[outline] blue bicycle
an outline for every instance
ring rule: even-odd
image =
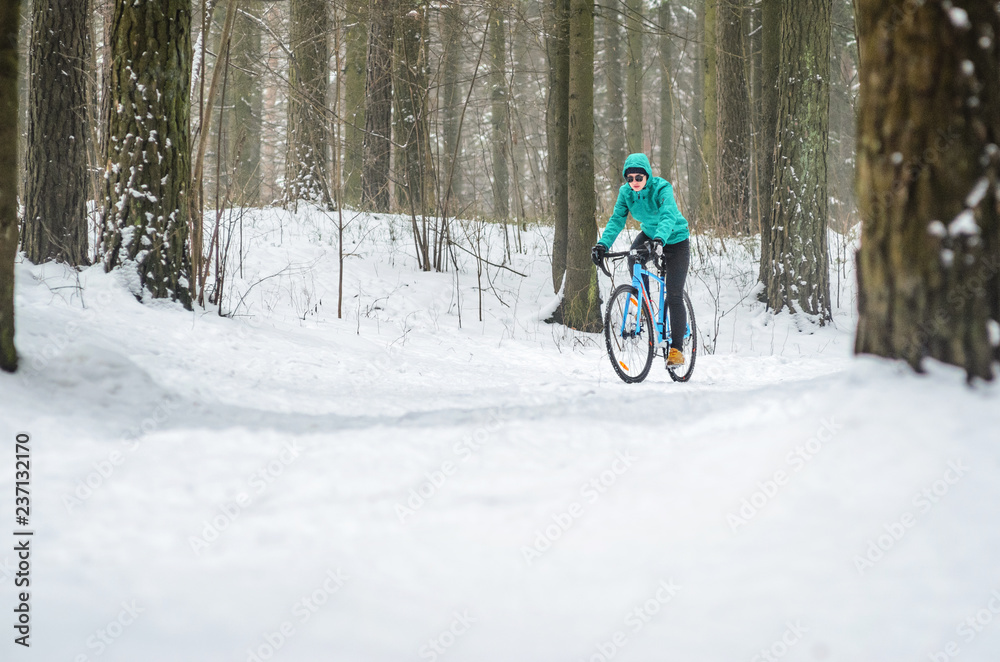
[[[599,266],[606,275],[614,280],[606,265],[607,260],[618,261],[630,257],[635,258],[631,284],[623,284],[614,289],[609,300],[604,320],[604,330],[608,355],[618,376],[627,383],[637,383],[643,381],[649,373],[655,353],[663,356],[667,370],[674,381],[685,382],[691,379],[697,355],[697,330],[693,308],[686,290],[683,297],[687,312],[688,321],[681,351],[685,360],[684,364],[675,366],[667,364],[667,352],[671,341],[665,287],[665,274],[661,264],[655,274],[645,268],[647,262],[655,257],[648,250],[640,249],[607,254]],[[649,282],[654,280],[658,286],[658,297],[650,297]]]

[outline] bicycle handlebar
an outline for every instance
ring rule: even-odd
[[[617,260],[623,259],[627,257],[634,257],[645,265],[651,258],[655,257],[655,253],[651,253],[645,250],[629,249],[631,250],[612,253],[605,253],[604,257],[601,261],[599,267],[609,278],[613,277],[607,268],[606,261],[610,259]]]

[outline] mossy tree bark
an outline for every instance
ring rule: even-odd
[[[562,318],[565,325],[581,331],[598,332],[602,329],[600,294],[597,283],[597,271],[590,259],[590,250],[597,238],[594,178],[594,118],[593,114],[594,84],[594,5],[592,0],[570,0],[570,61],[568,119],[568,230],[566,283],[562,304]]]
[[[90,194],[87,149],[88,132],[88,77],[86,67],[90,53],[89,0],[35,0],[32,10],[32,27],[30,51],[28,136],[26,161],[25,208],[23,247],[29,260],[36,263],[53,259],[73,265],[86,264],[88,257],[86,202]]]
[[[107,163],[104,212],[106,233],[103,240],[104,261],[107,271],[122,265],[134,265],[138,272],[140,287],[155,298],[171,297],[190,308],[192,279],[188,244],[189,198],[188,187],[191,169],[190,110],[189,96],[191,72],[191,0],[119,0],[115,6],[110,35],[112,58],[109,68],[110,89],[106,91],[104,115],[107,119]]]
[[[549,92],[547,101],[546,130],[548,153],[548,181],[554,220],[552,271],[554,291],[558,292],[562,286],[566,270],[568,238],[568,139],[570,55],[569,22],[570,0],[549,0],[547,20],[547,48],[549,67]]]
[[[386,212],[390,207],[390,182],[389,177],[391,150],[391,117],[393,93],[393,54],[396,7],[396,0],[370,0],[370,28],[368,38],[367,71],[365,98],[365,128],[363,144],[362,204],[375,211]]]
[[[326,0],[291,0],[290,34],[291,56],[289,66],[288,136],[288,149],[286,161],[286,199],[293,204],[299,200],[315,201],[327,206],[332,206],[328,176],[328,155],[329,145],[326,114],[329,73],[329,6]]]
[[[18,35],[20,19],[20,0],[0,0],[0,369],[9,372],[16,371],[18,359],[14,343],[15,328],[14,311],[14,268],[18,242],[17,202],[18,88]]]
[[[855,351],[904,360],[919,372],[924,357],[963,367],[970,377],[992,378],[992,362],[998,359],[998,349],[990,340],[990,326],[996,334],[1000,313],[1000,164],[1000,51],[1000,17],[992,3],[955,0],[950,11],[939,3],[918,4],[909,0],[861,0],[856,4],[860,51],[860,80],[857,191],[863,226],[858,261],[858,326]]]
[[[750,229],[750,188],[751,114],[747,76],[748,46],[747,12],[744,0],[718,0],[717,27],[717,70],[718,135],[715,186],[715,212],[721,229],[729,233],[748,233]]]
[[[770,242],[769,263],[765,265],[765,294],[768,308],[776,312],[786,309],[811,315],[821,324],[831,319],[827,230],[828,221],[827,168],[831,23],[831,0],[797,0],[782,6],[778,121],[776,144],[774,203],[769,224],[770,234],[761,240]]]

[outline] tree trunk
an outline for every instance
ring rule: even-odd
[[[718,79],[717,90],[718,114],[717,173],[715,179],[715,211],[722,230],[737,234],[750,232],[750,159],[751,137],[749,93],[746,74],[748,58],[745,0],[719,0],[717,19],[717,59]]]
[[[760,122],[758,129],[758,191],[761,232],[761,251],[760,282],[766,282],[771,263],[771,216],[773,212],[775,166],[776,162],[775,145],[777,134],[779,95],[778,83],[781,42],[781,24],[782,0],[761,0],[761,30],[762,48],[760,76],[761,82]],[[761,299],[766,301],[766,292],[762,292]]]
[[[592,0],[570,0],[570,42],[568,174],[568,207],[569,217],[565,292],[562,304],[562,318],[565,325],[578,330],[596,332],[602,329],[600,297],[597,282],[597,272],[590,259],[590,250],[597,238],[594,179],[593,149],[594,145],[593,98],[594,33]]]
[[[394,35],[395,0],[370,0],[370,27],[368,41],[367,72],[365,98],[365,131],[363,143],[362,204],[375,211],[386,212],[390,206],[389,174],[391,149],[391,119],[393,84],[392,72]]]
[[[802,312],[816,317],[821,325],[831,318],[827,237],[827,168],[831,18],[831,0],[797,0],[783,6],[781,28],[781,50],[779,74],[779,94],[781,102],[778,118],[774,204],[770,225],[770,259],[765,282],[768,308],[777,312],[787,307],[793,313]]]
[[[233,141],[233,160],[235,164],[235,178],[233,194],[234,203],[241,206],[255,206],[259,204],[262,182],[261,157],[263,94],[261,83],[262,33],[261,25],[262,5],[256,0],[241,0],[240,13],[236,18],[232,46],[231,69],[229,73],[230,98],[232,102],[230,135]]]
[[[627,151],[625,128],[625,114],[622,85],[623,73],[622,69],[621,28],[622,16],[618,8],[620,0],[608,0],[603,9],[604,14],[605,56],[605,79],[606,87],[605,112],[607,119],[607,139],[609,155],[608,178],[611,184],[611,194],[615,196],[622,182],[621,174]]]
[[[688,202],[687,217],[693,226],[700,222],[701,199],[705,168],[703,142],[705,95],[705,86],[704,82],[706,50],[703,37],[705,0],[700,0],[695,3],[696,16],[694,20],[698,37],[694,46],[696,55],[693,76],[691,111],[690,119],[692,151],[687,161],[688,181]]]
[[[14,343],[15,328],[14,311],[14,270],[18,239],[17,203],[18,99],[18,38],[20,15],[20,0],[0,0],[0,369],[9,372],[16,371],[18,359]]]
[[[358,205],[362,198],[361,174],[363,167],[363,149],[365,122],[365,92],[369,21],[368,4],[366,0],[346,0],[345,23],[344,98],[343,115],[344,119],[343,194],[344,202],[348,205]]]
[[[702,139],[702,156],[704,161],[703,176],[700,193],[699,216],[700,223],[707,223],[711,228],[716,226],[715,210],[713,205],[717,171],[718,108],[717,91],[717,10],[719,0],[706,0],[703,20],[705,56],[703,61],[704,67],[703,90],[704,117]]]
[[[428,171],[426,152],[429,142],[427,117],[428,75],[427,53],[425,48],[426,38],[426,26],[425,3],[420,0],[400,0],[398,13],[400,45],[398,63],[397,89],[395,95],[398,113],[396,121],[397,141],[400,145],[397,155],[397,168],[400,172],[399,181],[405,185],[397,187],[397,198],[402,208],[408,211],[412,208],[418,215],[428,207],[427,202],[433,199],[427,183],[433,180]]]
[[[643,6],[642,0],[627,0],[627,14],[626,18],[627,40],[626,107],[627,125],[626,141],[628,153],[644,152],[644,147],[642,121],[643,87],[642,81],[644,68],[642,31],[644,30],[642,10]]]
[[[89,2],[85,0],[34,0],[30,58],[28,139],[26,165],[24,236],[23,245],[28,259],[36,263],[54,259],[74,265],[86,264],[88,255],[86,203],[90,193],[87,167],[88,107],[88,80],[86,68],[90,51]]]
[[[660,107],[661,111],[660,124],[660,176],[669,181],[673,182],[674,159],[674,148],[673,117],[674,113],[673,98],[673,57],[672,40],[668,32],[672,30],[672,16],[670,0],[661,0],[658,17],[659,24],[664,31],[659,37],[659,51],[661,82],[660,97]]]
[[[505,13],[506,3],[501,0],[492,0],[489,19],[490,57],[490,81],[491,107],[493,179],[493,207],[495,218],[504,221],[509,217],[509,112],[507,94],[506,63],[506,18]]]
[[[463,56],[461,46],[462,0],[454,0],[441,8],[443,15],[443,47],[441,81],[443,87],[442,112],[443,153],[441,163],[441,176],[444,180],[443,199],[450,198],[449,207],[461,209],[464,179],[458,171],[457,164],[457,152],[461,107],[464,100],[458,82]]]
[[[547,46],[549,66],[549,93],[547,102],[546,129],[548,152],[548,185],[553,203],[554,229],[552,260],[553,288],[557,293],[563,283],[566,267],[568,240],[568,197],[567,193],[570,54],[569,16],[570,0],[550,0],[547,37]]]
[[[190,0],[137,3],[121,0],[115,5],[111,36],[110,88],[106,95],[104,115],[108,118],[108,146],[104,213],[105,217],[104,260],[107,271],[124,264],[135,264],[142,289],[156,298],[170,297],[190,308],[192,279],[188,247],[189,191],[191,148],[189,121],[189,100],[191,71]]]
[[[993,378],[991,364],[999,356],[989,337],[1000,320],[1000,220],[997,189],[1000,178],[1000,60],[996,35],[1000,35],[1000,19],[992,3],[956,0],[950,10],[936,2],[919,5],[901,0],[859,0],[856,6],[860,48],[860,83],[857,193],[863,225],[861,247],[858,253],[858,327],[855,352],[902,359],[919,371],[925,356],[965,368],[969,377]]]
[[[288,149],[286,161],[286,200],[293,203],[299,200],[312,200],[327,206],[332,206],[328,183],[328,150],[329,146],[326,115],[329,69],[328,37],[329,29],[329,6],[326,0],[291,0],[290,33],[291,55],[289,66],[288,134]]]

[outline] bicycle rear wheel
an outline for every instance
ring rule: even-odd
[[[685,359],[685,364],[678,366],[668,366],[667,369],[672,379],[677,382],[685,382],[691,379],[697,356],[697,327],[693,308],[689,296],[685,290],[684,295],[684,301],[687,312],[688,324],[688,331],[685,336],[683,344],[680,349]]]
[[[621,285],[612,293],[607,308],[604,321],[604,330],[608,355],[613,367],[620,378],[627,383],[636,383],[645,380],[651,367],[655,351],[655,330],[648,308],[639,302],[637,290],[630,285]],[[637,315],[641,315],[638,331],[636,323]]]

